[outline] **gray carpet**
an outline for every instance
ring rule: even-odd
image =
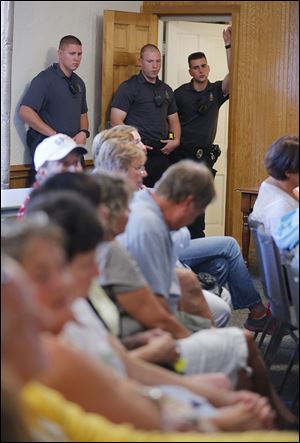
[[[274,361],[269,370],[270,379],[276,389],[278,390],[281,381],[290,358],[295,348],[295,341],[289,336],[285,336],[278,351],[274,357]],[[285,403],[295,414],[299,415],[299,402],[298,400],[292,409],[292,404],[293,400],[299,388],[299,359],[297,358],[296,364],[294,364],[282,391],[280,395]],[[255,286],[261,294],[264,302],[268,302],[264,296],[262,285],[259,276],[259,272],[254,252],[250,250],[249,259],[249,270]],[[247,317],[248,313],[247,308],[246,309],[233,311],[232,317],[229,323],[229,326],[235,326],[242,327]],[[261,349],[263,353],[269,341],[269,336],[267,336]],[[257,339],[258,342],[260,334]],[[296,333],[298,336],[298,331]]]

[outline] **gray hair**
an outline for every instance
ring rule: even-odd
[[[93,175],[96,181],[99,185],[101,189],[101,204],[105,205],[109,210],[109,220],[112,224],[120,213],[121,213],[128,208],[129,202],[132,196],[134,191],[133,187],[129,181],[123,176],[108,172],[104,171],[96,171]]]
[[[194,196],[195,204],[199,209],[205,208],[215,197],[215,191],[212,174],[208,168],[205,165],[197,163],[191,160],[182,160],[166,170],[159,181],[155,185],[154,189],[157,194],[175,203],[179,203],[185,200],[189,196]]]
[[[28,246],[33,238],[47,238],[58,244],[63,248],[65,239],[63,232],[60,227],[50,222],[46,213],[42,212],[38,212],[20,220],[11,221],[10,224],[3,224],[1,235],[1,249],[6,255],[21,263],[22,262]]]
[[[126,125],[117,125],[109,129],[105,129],[95,136],[92,146],[92,154],[94,162],[100,151],[103,142],[111,138],[115,138],[120,139],[124,141],[129,141],[129,142],[134,140],[133,131],[138,131],[134,126]]]
[[[130,166],[133,161],[137,160],[144,164],[146,159],[145,153],[135,144],[130,142],[126,142],[122,140],[115,138],[105,140],[103,143],[97,157],[94,161],[95,167],[98,170],[102,170],[127,173]]]

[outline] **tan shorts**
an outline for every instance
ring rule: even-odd
[[[227,375],[234,387],[237,382],[238,370],[245,369],[248,373],[251,369],[247,366],[248,352],[247,342],[242,329],[234,327],[228,327],[230,328],[202,330],[193,334],[186,338],[178,340],[178,344],[181,351],[181,355],[186,361],[185,374],[191,374],[221,372]]]

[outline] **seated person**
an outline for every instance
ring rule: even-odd
[[[245,264],[238,244],[234,238],[225,236],[196,239],[190,240],[189,230],[185,227],[172,233],[174,245],[177,249],[176,253],[183,264],[189,266],[195,273],[208,272],[213,275],[221,286],[228,285],[230,293],[229,300],[229,306],[231,301],[234,309],[248,308],[250,312],[244,326],[248,329],[255,332],[263,331],[268,314],[259,294],[255,288]],[[96,169],[120,172],[127,176],[137,189],[141,189],[143,180],[147,173],[143,167],[145,160],[141,154],[136,153],[132,147],[129,151],[121,138],[121,142],[109,136],[116,127],[102,134],[98,134],[94,141],[94,159]],[[216,325],[220,327],[225,325],[229,318],[230,312],[227,305],[221,303],[207,291],[203,291]],[[228,298],[224,300],[228,303]]]
[[[282,216],[288,212],[299,207],[299,201],[294,191],[299,184],[299,137],[293,136],[284,136],[273,142],[269,148],[265,156],[265,166],[269,175],[267,179],[262,182],[253,210],[250,216],[250,220],[254,220],[263,224],[266,232],[272,236],[279,223]]]
[[[35,181],[33,185],[33,189],[37,188],[45,179],[54,174],[65,171],[76,172],[82,172],[82,167],[81,160],[84,154],[87,154],[87,150],[83,145],[79,145],[70,137],[64,134],[56,134],[43,140],[37,147],[34,154],[34,163],[36,171]],[[25,213],[26,207],[30,199],[30,195],[29,194],[21,206],[18,213],[18,217],[22,217]]]

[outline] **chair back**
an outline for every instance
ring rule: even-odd
[[[269,301],[271,310],[273,316],[283,322],[291,324],[290,306],[288,289],[279,251],[272,237],[266,233],[262,224],[250,219],[249,224],[252,233],[255,249],[257,256],[260,273],[265,295]]]

